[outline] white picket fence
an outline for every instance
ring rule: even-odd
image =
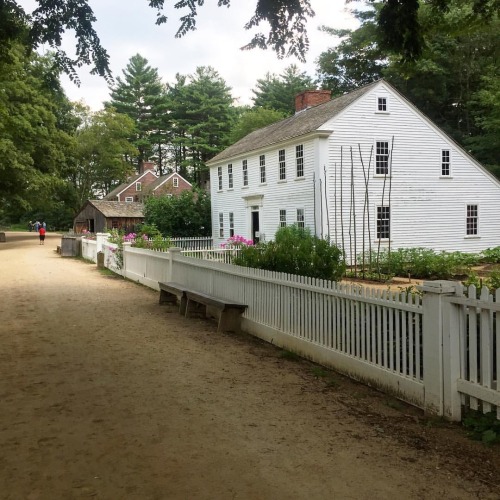
[[[390,393],[428,411],[456,420],[460,419],[464,408],[496,413],[500,420],[500,388],[498,382],[500,367],[500,289],[493,297],[485,287],[477,298],[474,286],[466,291],[460,283],[444,281],[425,282],[422,288],[423,297],[412,294],[384,291],[285,274],[240,267],[220,262],[187,256],[177,248],[164,253],[124,245],[122,269],[117,268],[116,245],[104,242],[105,265],[121,275],[158,290],[158,281],[176,281],[203,292],[247,304],[242,326],[244,330],[265,340]]]

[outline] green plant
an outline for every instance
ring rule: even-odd
[[[317,378],[325,378],[327,377],[329,373],[327,370],[320,366],[313,366],[311,370],[313,375]]]
[[[280,353],[280,357],[285,359],[293,361],[297,361],[301,359],[299,355],[294,352],[286,350],[282,350]]]
[[[470,437],[475,440],[479,440],[486,444],[500,443],[500,420],[497,419],[496,412],[483,413],[478,411],[469,410],[463,420],[463,425],[466,429]]]
[[[268,243],[260,243],[255,246],[243,246],[238,256],[233,260],[233,264],[249,267],[264,269],[272,271],[336,281],[341,279],[345,271],[345,262],[341,250],[330,242],[312,235],[309,229],[300,228],[295,225],[281,228],[276,232],[275,240]]]
[[[483,250],[480,255],[481,261],[487,263],[500,263],[500,246],[492,248],[490,248]]]

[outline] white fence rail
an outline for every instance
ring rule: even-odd
[[[175,281],[209,294],[248,304],[243,320],[243,329],[272,343],[394,394],[404,400],[435,413],[459,420],[464,407],[486,412],[494,411],[500,420],[500,389],[498,381],[500,370],[500,289],[493,295],[484,288],[477,299],[475,287],[468,288],[466,297],[462,284],[444,281],[424,282],[423,296],[378,290],[235,266],[221,262],[185,256],[178,248],[166,252],[158,252],[124,245],[121,265],[117,246],[105,242],[102,247],[105,265],[123,276],[158,290],[158,281]]]
[[[82,243],[81,247],[82,251],[82,257],[87,260],[90,260],[97,263],[97,244],[96,240],[86,239],[88,238],[82,238]]]

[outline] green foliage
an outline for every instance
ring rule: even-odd
[[[478,411],[469,410],[462,422],[468,433],[472,439],[481,441],[485,444],[489,445],[500,442],[500,421],[496,417],[496,412],[483,413]]]
[[[482,251],[480,255],[481,255],[481,261],[487,263],[500,263],[500,247],[495,247],[493,248],[489,248]]]
[[[65,171],[65,175],[73,188],[75,201],[72,207],[75,212],[89,199],[99,198],[111,191],[114,184],[123,182],[131,172],[130,164],[125,161],[124,157],[134,155],[137,151],[128,140],[134,129],[134,123],[128,116],[118,113],[112,108],[97,112],[91,112],[88,107],[78,104],[75,109],[75,114],[82,122],[75,135],[76,145],[71,163]]]
[[[35,55],[27,58],[25,46],[15,44],[8,50],[4,47],[6,59],[0,58],[0,210],[13,218],[29,210],[48,211],[60,201],[59,195],[65,183],[60,176],[61,170],[73,147],[73,142],[65,127],[60,124],[61,104],[67,104],[59,87],[53,83],[53,77],[48,70],[49,63]]]
[[[281,120],[285,118],[285,115],[281,112],[272,109],[268,109],[260,107],[255,107],[244,111],[237,120],[237,121],[231,133],[230,140],[231,143],[236,142],[250,133],[256,130]]]
[[[460,252],[436,252],[432,249],[418,248],[399,249],[381,252],[379,256],[374,252],[371,257],[374,268],[370,271],[389,276],[397,276],[424,279],[447,279],[468,274],[472,266],[478,262],[478,256],[473,254],[468,254]],[[358,262],[363,262],[363,257],[358,255]],[[369,257],[365,256],[364,262],[370,262]]]
[[[229,138],[234,114],[232,108],[232,98],[229,87],[213,67],[197,67],[195,73],[188,76],[176,75],[176,84],[168,88],[168,105],[172,122],[171,144],[174,154],[173,161],[177,170],[182,175],[193,180],[198,186],[204,186],[209,177],[209,173],[205,163],[229,144]]]
[[[304,90],[316,88],[312,79],[304,72],[300,72],[297,66],[292,64],[284,70],[282,74],[278,76],[274,74],[267,73],[264,79],[257,79],[256,89],[251,89],[255,96],[253,99],[255,107],[260,107],[274,110],[286,116],[295,114],[295,96]]]
[[[145,202],[145,224],[152,225],[154,224],[163,236],[178,237],[203,236],[207,236],[211,234],[211,220],[210,197],[206,191],[202,190],[196,190],[192,191],[184,191],[179,196],[165,197],[149,197]]]
[[[258,268],[272,271],[336,281],[341,279],[345,271],[345,264],[341,250],[327,241],[312,235],[309,229],[303,229],[296,226],[288,226],[279,229],[275,235],[275,240],[267,243],[260,243],[256,246],[243,247],[238,257],[234,259],[233,263],[241,266]]]
[[[117,77],[115,85],[111,89],[111,101],[106,105],[115,108],[117,112],[128,116],[136,126],[134,132],[130,137],[138,153],[132,161],[137,167],[151,156],[156,141],[150,133],[160,125],[155,118],[166,108],[166,96],[164,87],[158,74],[158,70],[149,66],[147,59],[136,53],[130,60],[123,72],[123,78]]]

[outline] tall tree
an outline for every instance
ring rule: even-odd
[[[361,11],[357,10],[351,11],[355,18],[361,23],[361,27],[356,30],[345,30],[322,26],[321,30],[340,40],[339,44],[321,53],[316,62],[317,66],[317,74],[321,87],[332,91],[332,95],[337,96],[381,78],[383,69],[388,65],[388,52],[382,49],[380,44],[381,36],[377,23],[377,16],[382,4],[374,4]]]
[[[213,67],[198,67],[194,74],[185,79],[179,76],[170,96],[170,101],[172,108],[172,119],[176,134],[174,141],[179,150],[181,161],[181,171],[186,171],[193,181],[202,186],[208,179],[208,170],[205,163],[228,145],[233,113],[231,108],[233,99],[228,86]]]
[[[115,85],[111,87],[111,101],[105,105],[115,108],[117,112],[125,114],[131,118],[135,124],[134,135],[131,139],[138,152],[137,156],[131,160],[138,170],[144,162],[150,158],[157,147],[159,136],[152,133],[162,129],[160,116],[166,112],[166,99],[165,88],[158,74],[157,69],[149,66],[147,59],[136,53],[130,60],[123,72],[123,79],[117,77]]]
[[[256,88],[252,89],[254,106],[275,110],[287,116],[295,113],[295,96],[305,90],[316,88],[312,78],[304,72],[300,72],[297,66],[293,64],[286,68],[282,74],[278,76],[274,74],[267,73],[265,79],[257,79]]]
[[[28,210],[43,200],[50,200],[60,180],[60,170],[72,148],[72,140],[69,134],[61,127],[59,118],[62,114],[59,109],[62,99],[58,89],[50,84],[58,78],[47,73],[50,64],[36,56],[27,57],[24,45],[12,44],[8,51],[4,49],[6,56],[0,63],[0,206],[5,210]]]
[[[240,111],[230,136],[230,142],[233,143],[244,137],[254,131],[281,120],[285,118],[284,114],[273,109],[267,109],[265,108],[258,107],[254,108],[246,108]]]
[[[105,195],[116,185],[124,181],[131,172],[131,165],[124,160],[126,156],[134,155],[138,153],[128,140],[134,128],[134,123],[127,115],[117,113],[113,108],[108,108],[103,111],[92,113],[88,107],[78,105],[77,112],[81,120],[81,124],[76,133],[76,146],[73,156],[73,168],[67,170],[67,178],[75,193],[75,204],[72,208],[76,211],[87,199],[91,199]]]

